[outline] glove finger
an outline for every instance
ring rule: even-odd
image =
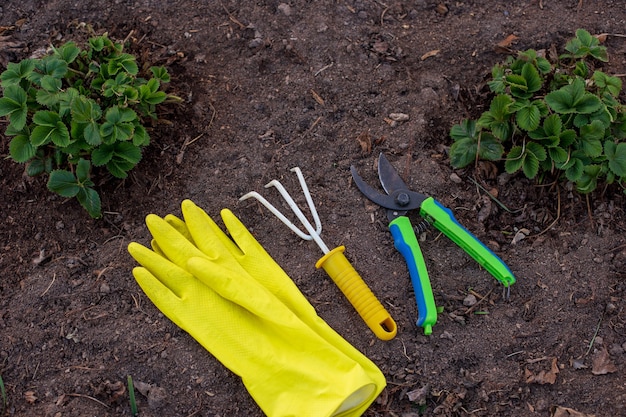
[[[164,220],[178,231],[193,244],[193,239],[186,225],[183,220],[179,218],[172,214],[169,214],[164,217]],[[159,246],[157,241],[152,238],[151,243],[152,250],[165,258],[168,258],[163,251]]]
[[[301,320],[266,288],[259,284],[256,280],[240,270],[233,272],[204,258],[193,257],[188,260],[187,268],[190,273],[221,296],[244,308],[259,317],[276,324],[290,327],[303,326]]]
[[[194,243],[193,239],[186,224],[183,220],[173,214],[169,214],[164,217],[165,221],[173,227],[186,238],[191,242]]]
[[[186,267],[187,261],[190,257],[194,256],[207,257],[198,248],[170,224],[163,219],[156,215],[151,214],[146,217],[146,223],[153,237],[160,252],[164,254],[166,258],[183,269]]]
[[[220,214],[229,233],[237,246],[243,254],[254,253],[258,253],[270,257],[263,248],[240,220],[228,209],[223,209]]]
[[[178,297],[181,297],[185,289],[194,278],[193,276],[183,269],[137,242],[131,242],[128,246],[128,250],[131,255],[140,265],[166,288]],[[160,294],[164,291],[161,287],[156,291]],[[145,278],[145,274],[140,272],[142,278]],[[147,278],[141,282],[150,282]]]
[[[240,258],[240,262],[245,265],[245,269],[270,291],[298,316],[303,317],[307,315],[316,317],[317,313],[292,280],[267,252],[236,216],[229,209],[224,209],[221,213],[224,223],[237,246],[243,254]]]
[[[242,254],[235,244],[213,220],[206,212],[190,200],[184,200],[181,205],[184,218],[189,231],[195,243],[200,250],[209,255],[226,251],[231,254]]]
[[[147,296],[156,306],[173,305],[180,302],[179,296],[170,290],[170,288],[166,285],[147,269],[143,267],[135,267],[132,272],[137,282]]]

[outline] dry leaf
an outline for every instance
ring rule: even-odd
[[[530,230],[526,228],[521,228],[523,229],[518,230],[515,235],[511,243],[513,245],[517,244],[527,236],[530,234]]]
[[[506,38],[498,43],[494,48],[495,52],[498,53],[509,54],[514,52],[514,50],[511,46],[518,37],[512,34]]]
[[[366,154],[370,154],[372,151],[372,140],[370,134],[367,132],[363,132],[357,137],[357,141],[358,141],[361,148],[362,152]]]
[[[325,103],[325,102],[321,96],[316,92],[312,89],[310,90],[313,97],[317,103],[323,106]]]
[[[535,383],[540,385],[547,384],[554,384],[556,381],[557,375],[559,371],[556,357],[553,357],[551,364],[551,369],[548,371],[542,370],[537,374],[535,374],[527,368],[525,370],[525,379],[527,384]]]
[[[604,34],[593,35],[600,41],[598,42],[602,43],[606,42],[606,41],[608,34],[606,33],[602,33]]]
[[[617,368],[613,362],[611,361],[610,356],[605,346],[600,350],[594,354],[592,365],[592,373],[595,375],[603,375],[616,372]]]
[[[519,37],[516,36],[512,34],[497,44],[498,47],[505,48],[509,48]]]
[[[550,410],[550,417],[595,417],[595,414],[590,414],[582,413],[570,408],[557,406],[553,406]]]
[[[24,393],[24,397],[27,402],[31,404],[33,404],[36,402],[37,398],[35,395],[36,394],[32,391],[27,391]]]
[[[428,52],[421,56],[421,58],[420,58],[422,61],[428,58],[433,57],[439,54],[440,50],[438,49],[436,50],[432,50]]]
[[[426,384],[421,388],[416,389],[409,392],[407,394],[409,401],[422,405],[426,403],[428,395],[430,391],[430,385]]]

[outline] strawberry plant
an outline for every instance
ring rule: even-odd
[[[596,189],[600,182],[617,183],[624,188],[626,177],[626,108],[619,100],[622,84],[620,79],[591,68],[595,61],[608,62],[608,54],[605,46],[600,45],[599,40],[584,29],[577,29],[575,38],[566,43],[565,53],[558,57],[557,62],[551,62],[533,49],[521,52],[515,57],[510,57],[501,65],[493,66],[491,81],[487,84],[494,95],[489,108],[476,120],[465,120],[451,128],[450,135],[454,141],[450,149],[450,159],[452,167],[461,168],[480,160],[498,161],[504,159],[504,168],[509,173],[522,172],[530,179],[556,172],[562,179],[573,182],[580,193],[588,193]]]
[[[26,163],[26,172],[31,176],[48,174],[47,188],[64,197],[75,197],[93,218],[101,217],[101,201],[92,179],[92,169],[103,169],[114,177],[122,179],[141,159],[142,149],[151,142],[144,124],[147,119],[157,119],[156,106],[166,101],[179,101],[177,97],[161,91],[162,84],[171,80],[165,67],[150,67],[150,78],[139,77],[139,68],[134,56],[123,51],[123,45],[113,41],[105,34],[89,39],[86,49],[82,50],[73,42],[66,43],[40,59],[26,59],[16,63],[10,63],[0,77],[3,96],[0,100],[0,116],[7,116],[9,122],[4,135],[12,138],[9,147],[11,159],[19,163]]]

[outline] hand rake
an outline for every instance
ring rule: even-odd
[[[315,241],[325,255],[316,262],[316,268],[323,268],[340,289],[375,335],[382,340],[391,340],[397,334],[397,326],[393,319],[344,255],[345,247],[341,245],[330,251],[321,238],[322,225],[300,168],[296,167],[290,170],[296,173],[314,221],[315,228],[309,221],[286,190],[278,180],[273,180],[266,184],[265,188],[273,187],[277,189],[306,230],[306,233],[298,228],[277,209],[257,192],[250,192],[241,197],[240,202],[249,198],[255,198],[302,239]]]

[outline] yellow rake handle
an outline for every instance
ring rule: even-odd
[[[344,294],[368,326],[379,339],[384,340],[390,340],[394,338],[397,332],[397,326],[395,322],[354,268],[344,255],[345,247],[340,246],[325,254],[316,264],[317,269],[323,268]]]

